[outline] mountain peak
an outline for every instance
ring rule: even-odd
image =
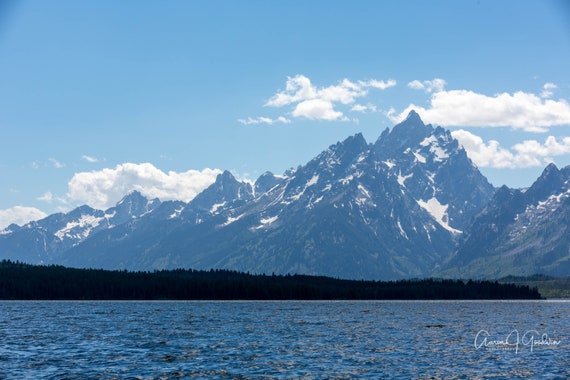
[[[190,207],[187,207],[184,212],[186,214],[192,213],[198,210],[205,211],[210,211],[214,205],[224,205],[237,202],[243,202],[253,198],[253,190],[251,184],[239,181],[227,170],[217,176],[215,182],[205,189],[189,202]]]
[[[344,140],[332,145],[326,150],[309,162],[308,166],[312,168],[312,165],[322,165],[329,168],[329,169],[338,165],[344,166],[345,165],[349,165],[363,153],[369,150],[368,144],[362,134],[363,133],[357,133],[356,135],[350,136]]]
[[[560,192],[564,188],[565,178],[562,172],[557,168],[555,164],[551,163],[543,170],[541,175],[525,193],[529,198],[536,201],[541,200],[553,194]]]
[[[395,130],[399,128],[404,127],[408,129],[412,128],[425,130],[427,126],[426,125],[423,121],[420,116],[416,111],[412,110],[411,110],[403,121],[398,124],[394,126],[393,130]],[[431,129],[433,128],[428,128]]]
[[[256,196],[263,193],[267,191],[279,183],[283,181],[283,177],[279,177],[268,171],[264,172],[255,182],[254,187],[254,191]]]
[[[554,163],[549,163],[544,170],[542,176],[548,175],[551,173],[556,173],[559,171],[557,167]]]
[[[410,121],[419,122],[423,124],[423,120],[422,122],[420,115],[414,110],[411,110],[404,121]]]
[[[237,182],[237,181],[233,175],[228,170],[224,170],[223,173],[219,174],[218,175],[216,178],[216,183],[223,183],[228,181],[233,182]]]
[[[342,142],[341,141],[340,145],[352,147],[357,150],[365,150],[367,146],[367,143],[362,133],[358,133],[354,135],[347,138]]]
[[[375,144],[375,148],[382,158],[391,158],[407,148],[412,148],[418,145],[427,137],[434,133],[434,128],[430,125],[425,125],[421,119],[418,113],[412,110],[409,113],[406,119],[393,127],[389,132],[385,131],[381,134]]]
[[[126,202],[131,202],[131,203],[140,201],[142,200],[147,201],[147,200],[138,190],[134,190],[125,195],[118,203],[117,201],[117,205],[120,205]]]

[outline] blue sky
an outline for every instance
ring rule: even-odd
[[[549,161],[562,167],[570,164],[570,3],[563,1],[194,1],[35,1],[2,1],[0,11],[0,228],[85,204],[98,208],[110,207],[131,189],[164,199],[189,200],[226,168],[241,178],[254,179],[267,170],[280,174],[290,167],[303,164],[334,143],[360,131],[370,143],[414,107],[425,121],[446,127],[461,141],[474,161],[495,186],[523,187],[532,184]]]

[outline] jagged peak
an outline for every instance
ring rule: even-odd
[[[354,143],[355,144],[362,144],[366,145],[367,143],[362,133],[360,132],[348,137],[344,140],[335,145],[341,144],[342,145]]]
[[[419,114],[415,110],[411,110],[406,118],[401,122],[395,125],[393,129],[392,128],[392,133],[399,129],[404,128],[409,130],[410,128],[424,130],[433,130],[433,127],[430,125],[426,125],[421,118]]]
[[[558,173],[559,171],[558,167],[553,163],[549,163],[545,168],[543,172],[542,176],[549,175],[551,175],[551,173]]]
[[[144,196],[143,196],[141,192],[137,190],[132,190],[123,197],[116,205],[118,206],[126,202],[136,200],[140,200],[144,199],[145,200],[149,200]]]
[[[390,158],[396,154],[400,153],[407,148],[414,148],[427,137],[434,134],[434,129],[432,125],[425,125],[417,112],[412,110],[404,121],[397,124],[388,132],[384,131],[377,140],[374,145],[377,152],[381,158]]]
[[[331,146],[329,149],[333,151],[337,151],[343,149],[351,149],[353,148],[357,150],[364,150],[367,148],[368,144],[365,139],[362,133],[358,133],[354,135],[346,138],[346,139]]]
[[[557,193],[564,188],[564,184],[566,180],[563,173],[559,170],[555,164],[549,163],[540,176],[524,194],[532,201],[537,201],[549,196]]]
[[[266,171],[260,175],[255,181],[255,183],[260,182],[258,181],[263,180],[267,178],[275,178],[276,176],[270,171]]]
[[[253,194],[253,188],[251,183],[247,181],[241,181],[235,178],[235,177],[229,170],[224,170],[222,173],[217,175],[215,182],[205,189],[192,200],[191,202],[197,199],[210,196],[209,194],[216,193],[223,194],[229,197],[236,196],[241,199],[242,194],[242,190],[246,192],[248,196]]]
[[[424,124],[420,116],[416,111],[412,109],[408,114],[405,119],[404,122],[419,122],[423,124]]]
[[[370,147],[361,133],[357,133],[356,135],[350,136],[344,140],[330,146],[307,164],[310,168],[314,164],[323,165],[331,167],[341,164],[346,164],[351,162],[365,152],[369,151]]]
[[[547,181],[562,181],[562,174],[558,168],[554,163],[549,163],[545,168],[542,173],[540,177],[538,178],[536,182]]]
[[[265,192],[273,187],[277,184],[283,181],[284,177],[275,175],[269,171],[265,171],[262,175],[258,177],[254,184],[254,192],[256,196]]]
[[[0,229],[0,235],[7,235],[12,233],[22,228],[22,227],[15,223],[11,223],[11,224],[4,228],[5,229]]]
[[[233,181],[237,181],[235,177],[230,171],[226,170],[223,171],[223,172],[216,177],[216,182],[219,181],[229,181],[227,180]]]

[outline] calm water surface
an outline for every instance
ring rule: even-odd
[[[32,302],[0,302],[0,379],[149,378],[249,378],[402,378],[464,379],[481,378],[570,378],[570,303],[545,301],[525,302]]]

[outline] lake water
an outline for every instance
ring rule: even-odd
[[[570,303],[545,301],[513,302],[267,302],[0,302],[0,379],[146,378],[217,378],[221,379],[312,378],[431,378],[435,379],[514,378],[570,378]]]

